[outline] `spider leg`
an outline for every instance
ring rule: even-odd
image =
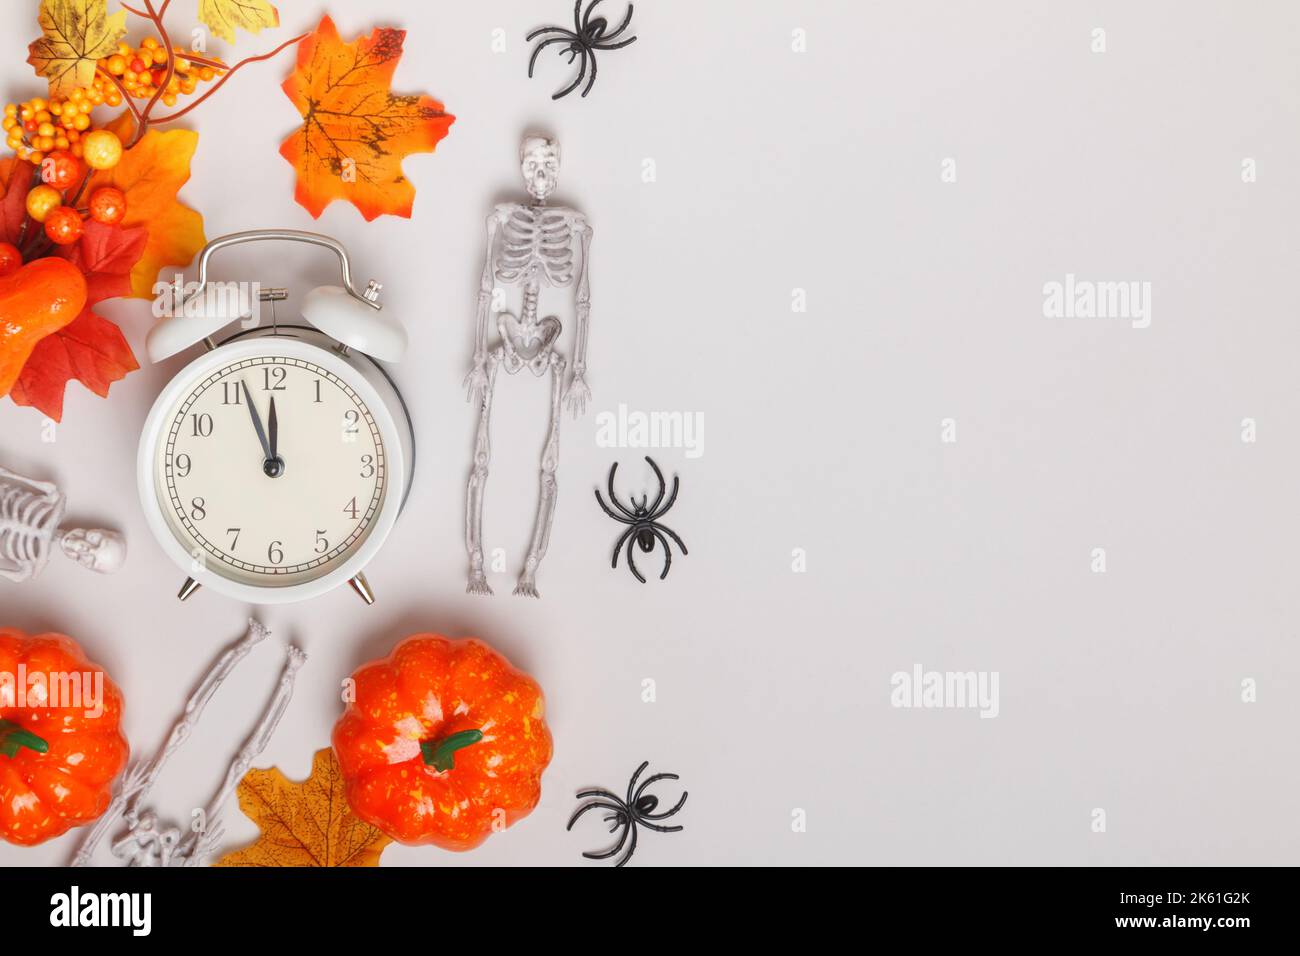
[[[642,583],[646,583],[646,580],[639,571],[636,566],[633,557],[633,548],[637,541],[635,536],[628,537],[626,550],[627,554],[627,562],[635,577]]]
[[[646,789],[655,782],[666,779],[673,780],[680,779],[678,774],[672,773],[659,773],[648,778],[634,791],[630,791],[627,803],[629,808],[634,808]]]
[[[631,839],[630,844],[625,854],[616,865],[616,868],[622,867],[629,861],[635,850],[637,845],[637,831],[636,824],[630,821],[628,828],[631,834]]]
[[[680,832],[685,828],[681,825],[666,826],[651,823],[640,820],[638,824],[648,829],[663,833]]]
[[[686,546],[679,536],[668,527],[656,522],[653,529],[664,532],[670,536],[677,544],[684,555],[689,553]]]
[[[688,792],[684,792],[672,808],[658,813],[639,813],[635,811],[636,804],[640,801],[645,790],[654,783],[660,780],[675,780],[680,778],[676,773],[659,773],[648,778],[629,796],[628,807],[632,808],[637,821],[650,828],[663,832],[675,832],[682,829],[682,826],[667,827],[654,825],[645,821],[660,820],[673,816],[680,810],[687,800]]]
[[[668,542],[657,528],[651,527],[652,532],[662,545],[665,553],[665,561],[663,569],[660,576],[660,580],[664,580],[668,574],[671,566],[671,551]]]
[[[636,786],[638,779],[648,766],[648,761],[643,761],[633,774],[628,786],[626,805],[630,810],[634,805],[634,795],[637,791]]]
[[[607,850],[597,851],[584,851],[582,855],[586,858],[594,860],[601,860],[608,859],[618,854],[622,849],[627,840],[629,832],[634,832],[634,828],[629,819],[623,828],[623,832],[615,846]],[[591,806],[599,806],[599,804],[591,804]]]
[[[591,49],[606,50],[617,50],[636,42],[637,37],[632,37],[627,40],[612,44],[607,44],[603,42],[595,43],[591,45]]]
[[[661,508],[660,503],[663,499],[662,493],[647,517],[652,521],[656,521],[671,509],[678,495],[680,487],[680,481],[679,476],[674,475],[673,487],[672,491],[667,500]]]
[[[588,82],[581,95],[584,99],[591,90],[597,78],[597,63],[595,54],[589,47],[589,53],[591,60],[592,71]]]
[[[625,524],[632,524],[636,523],[630,518],[617,514],[606,505],[598,489],[594,491],[598,502],[607,515],[615,520]]]
[[[571,35],[569,31],[563,28],[557,27],[545,27],[538,29],[527,35],[526,42],[531,42],[538,37],[550,33],[557,33]]]
[[[606,34],[602,37],[602,42],[606,42],[614,39],[626,30],[630,24],[633,15],[634,5],[629,4],[625,18],[616,30],[610,33]]]
[[[609,809],[621,813],[626,812],[617,797],[607,791],[588,791],[589,794],[598,794],[602,796],[608,795],[608,798],[614,802],[607,802],[603,800],[594,800],[584,804],[575,811],[566,827],[566,831],[571,829],[586,812],[596,808]]]
[[[583,17],[580,25],[578,28],[578,33],[583,33],[588,29],[592,15],[595,9],[602,0],[592,0]],[[576,17],[576,9],[575,12],[575,23],[577,22]]]
[[[581,34],[583,29],[583,22],[580,15],[581,11],[582,0],[576,0],[575,4],[574,15],[574,33]],[[593,0],[592,7],[594,7],[600,0]]]
[[[686,802],[688,796],[688,792],[683,792],[682,796],[674,806],[669,810],[659,813],[641,814],[642,819],[653,820],[664,819],[676,814]]]
[[[572,84],[553,95],[552,99],[557,100],[569,94],[581,84],[582,80],[586,77],[588,61],[588,54],[584,46],[582,53],[579,72]]]
[[[649,509],[649,513],[653,516],[657,511],[660,504],[663,500],[666,489],[666,484],[662,473],[658,466],[650,456],[645,456],[646,463],[649,463],[657,478],[660,488],[654,506]]]
[[[577,792],[576,797],[580,799],[588,797],[598,797],[611,800],[618,802],[620,798],[612,792],[602,788],[595,788]]]
[[[541,52],[549,45],[555,43],[572,42],[566,31],[566,34],[561,36],[548,38],[537,45],[534,50],[530,58],[528,74],[531,79],[534,71],[535,64]]]
[[[611,467],[608,477],[607,486],[611,503],[630,518],[637,522],[641,519],[635,515],[634,509],[628,510],[618,499],[614,489],[614,483],[616,470],[619,462],[615,461]]]
[[[617,560],[624,541],[634,534],[637,529],[634,527],[629,527],[620,538],[617,542],[613,550],[613,555],[611,565],[612,569],[617,567]]]

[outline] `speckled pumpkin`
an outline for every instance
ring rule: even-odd
[[[119,689],[112,683],[98,666],[88,662],[78,644],[62,634],[47,634],[31,637],[15,629],[0,628],[0,839],[20,845],[36,845],[99,818],[109,806],[113,781],[128,761],[129,749],[119,727],[123,703]]]
[[[454,640],[424,633],[402,641],[388,658],[364,665],[353,674],[354,696],[333,732],[333,744],[345,782],[348,800],[355,814],[404,844],[433,844],[448,850],[466,851],[527,815],[539,802],[542,775],[552,756],[552,739],[544,719],[544,698],[538,684],[485,644],[477,639]]]

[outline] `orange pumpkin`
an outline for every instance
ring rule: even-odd
[[[403,640],[388,658],[366,664],[353,674],[355,696],[334,729],[333,740],[351,807],[355,814],[404,844],[433,844],[449,850],[468,850],[481,844],[491,832],[505,828],[528,814],[539,803],[541,775],[552,757],[552,739],[544,719],[544,700],[539,686],[487,645],[475,639],[453,640],[427,633]]]
[[[77,643],[62,634],[47,634],[31,637],[15,629],[0,628],[0,838],[19,845],[36,845],[96,819],[108,808],[113,781],[129,759],[129,747],[119,728],[122,706],[121,693],[98,666],[88,662]]]
[[[50,257],[36,260],[9,274],[0,277],[0,397],[8,394],[39,340],[73,322],[82,311],[87,297],[87,283],[80,270],[65,259]]]

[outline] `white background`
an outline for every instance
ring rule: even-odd
[[[334,2],[328,6],[346,38],[381,24],[410,29],[395,89],[438,96],[459,119],[437,152],[404,163],[418,193],[413,219],[366,222],[342,202],[314,222],[293,200],[293,172],[276,151],[298,117],[279,89],[293,54],[250,68],[192,116],[202,138],[184,199],[204,214],[209,237],[256,227],[314,228],[340,238],[411,331],[411,357],[396,371],[416,417],[421,465],[407,514],[369,572],[379,603],[368,609],[349,591],[258,614],[276,632],[229,682],[155,794],[160,811],[181,821],[206,800],[273,686],[287,640],[310,653],[290,710],[260,763],[301,779],[340,711],[339,680],[413,631],[483,636],[543,684],[557,748],[536,813],[470,855],[392,846],[384,864],[572,864],[607,837],[595,822],[564,832],[578,787],[621,787],[640,760],[679,773],[690,794],[679,834],[643,839],[635,864],[1277,864],[1297,861],[1297,553],[1296,276],[1300,8],[1279,2],[901,3],[639,2],[634,46],[605,56],[591,97],[549,100],[570,74],[548,55],[528,81],[524,33],[569,17],[568,2]],[[104,403],[74,384],[56,444],[42,444],[39,413],[0,406],[0,463],[63,485],[77,519],[116,522],[131,539],[130,564],[115,578],[95,578],[57,559],[36,584],[0,586],[0,624],[71,633],[126,691],[126,729],[136,756],[153,752],[211,659],[241,633],[250,609],[207,592],[179,605],[180,574],[148,536],[135,493],[134,450],[149,405],[180,360],[129,375]],[[463,399],[486,211],[518,193],[517,140],[533,126],[555,132],[565,151],[560,195],[593,221],[592,412],[564,425],[558,516],[536,603],[509,594],[532,527],[546,387],[527,375],[501,381],[485,537],[510,556],[492,599],[464,595],[463,512],[474,415]],[[684,484],[670,523],[691,547],[666,581],[642,585],[608,563],[618,530],[591,495],[615,457],[628,492],[651,478],[636,449],[598,448],[595,415],[618,407],[703,414],[704,455],[653,452]],[[1043,318],[1042,286],[1071,272],[1084,279],[1152,282],[1152,324]],[[924,668],[1000,672],[1000,715],[890,707],[891,674]],[[330,256],[290,247],[223,254],[217,276],[306,289],[337,280]],[[28,31],[11,8],[2,87],[11,101],[41,92],[23,59]],[[283,0],[281,30],[240,41],[239,52],[258,52],[317,22],[319,4]],[[0,864],[62,864],[72,855],[76,833],[35,849],[0,847]],[[108,306],[142,356],[148,304]],[[225,817],[232,848],[256,834],[232,803]],[[183,33],[194,4],[177,0],[168,19]],[[1094,547],[1107,549],[1107,574],[1089,571]],[[958,442],[940,443],[942,419],[956,419]],[[1258,422],[1258,442],[1240,441],[1245,417]],[[1258,682],[1258,703],[1240,701],[1245,678]],[[956,159],[957,182],[940,181],[944,157]],[[1257,160],[1258,182],[1242,183],[1244,158]],[[1107,811],[1107,832],[1091,832],[1093,808]],[[1090,52],[1095,27],[1106,29],[1107,52]],[[792,312],[792,289],[807,290],[807,312]],[[793,549],[806,549],[807,572],[792,573]],[[792,832],[794,810],[806,810],[807,833]]]

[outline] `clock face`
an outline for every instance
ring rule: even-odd
[[[183,389],[166,412],[153,458],[157,499],[167,526],[195,561],[228,580],[256,587],[287,587],[322,578],[355,555],[375,526],[384,507],[388,484],[388,454],[373,412],[347,379],[305,357],[256,355],[222,365]]]

